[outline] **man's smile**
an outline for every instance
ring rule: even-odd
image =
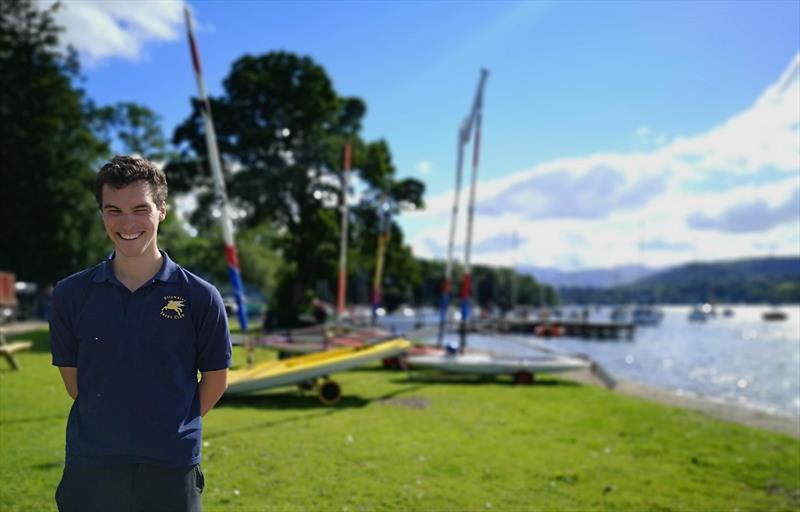
[[[145,231],[139,231],[141,232],[129,233],[124,233],[118,232],[117,235],[124,240],[129,241],[134,240],[140,237],[144,232]]]

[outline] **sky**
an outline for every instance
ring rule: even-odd
[[[368,140],[387,139],[399,177],[414,177],[426,183],[426,209],[402,214],[399,221],[416,256],[443,258],[446,251],[453,197],[458,126],[469,112],[481,68],[488,68],[476,195],[472,262],[499,265],[528,265],[573,270],[637,263],[652,266],[769,255],[800,255],[800,2],[486,2],[476,1],[296,2],[234,1],[190,1],[209,94],[219,95],[232,63],[241,55],[283,50],[309,56],[325,68],[340,95],[362,97],[368,108],[362,135]],[[197,94],[185,36],[181,1],[104,2],[68,0],[56,19],[66,28],[62,40],[78,48],[88,95],[99,104],[135,100],[159,113],[166,136],[190,114],[189,98]],[[462,189],[455,257],[463,258],[468,189]],[[467,188],[472,170],[468,157],[463,171]],[[520,241],[512,251],[514,232]]]

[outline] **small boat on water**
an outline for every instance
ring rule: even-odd
[[[783,311],[776,307],[772,309],[762,313],[762,320],[768,322],[785,321],[787,318],[787,314]]]
[[[632,315],[633,322],[638,326],[654,327],[660,325],[664,317],[663,311],[655,306],[651,305],[641,305],[634,308]]]
[[[609,317],[612,322],[626,322],[629,320],[629,316],[628,309],[623,306],[616,306],[610,311]]]
[[[707,303],[702,305],[695,305],[690,312],[687,317],[689,322],[697,323],[701,323],[706,322],[710,314],[711,310],[711,305]]]
[[[564,335],[564,328],[560,325],[547,322],[542,324],[537,325],[534,330],[534,335],[540,337],[548,338],[555,337],[560,337]]]

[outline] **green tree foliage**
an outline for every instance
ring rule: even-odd
[[[122,154],[135,154],[148,159],[158,161],[168,157],[166,140],[160,126],[160,117],[148,107],[131,102],[121,102],[114,105],[92,108],[91,113],[93,129],[104,141],[109,146],[119,146]]]
[[[221,250],[218,246],[221,242],[222,235],[218,232],[212,233],[212,236],[191,236],[182,225],[171,206],[166,217],[159,227],[159,247],[167,252],[171,258],[187,269],[214,283],[227,283],[227,269],[224,259],[221,255]]]
[[[159,228],[159,246],[170,254],[171,258],[179,263],[185,268],[216,284],[224,294],[230,291],[228,272],[222,249],[223,242],[221,229],[217,227],[211,228],[202,236],[193,236],[188,233],[170,206],[170,212]],[[240,262],[242,278],[250,291],[267,298],[273,295],[277,286],[279,277],[286,267],[279,254],[272,249],[277,234],[266,225],[261,224],[244,230],[237,235],[237,246]]]
[[[651,302],[688,304],[711,301],[730,303],[800,303],[800,257],[776,257],[735,260],[727,262],[703,263],[694,263],[671,268],[634,283],[609,289],[572,288],[560,290],[562,302],[592,303],[601,304],[633,302],[647,303]]]
[[[472,300],[481,307],[506,311],[516,306],[529,307],[540,306],[542,296],[548,305],[557,305],[557,297],[552,287],[539,283],[530,275],[520,274],[509,268],[480,265],[473,265],[472,270],[473,283],[472,290]],[[415,287],[414,296],[416,303],[438,307],[440,303],[442,279],[444,275],[444,262],[436,260],[417,260],[420,275],[419,284]],[[453,270],[453,279],[451,305],[459,296],[463,270],[461,264],[455,263]],[[516,293],[511,293],[513,287]]]
[[[397,210],[404,205],[422,206],[423,184],[415,180],[396,181],[388,147],[385,142],[365,143],[358,136],[366,107],[361,99],[338,96],[323,68],[310,59],[282,51],[258,56],[245,55],[236,61],[224,82],[224,95],[210,99],[221,155],[224,161],[229,196],[234,206],[247,212],[239,224],[245,228],[264,224],[282,235],[274,241],[288,264],[281,272],[283,283],[278,288],[279,320],[290,323],[303,308],[309,292],[318,289],[320,281],[332,289],[336,277],[341,216],[336,206],[342,190],[342,149],[346,141],[353,145],[353,167],[367,190],[363,203],[352,214],[353,240],[358,240],[359,223],[369,223],[380,198],[388,198]],[[198,101],[194,100],[191,116],[175,129],[173,140],[181,149],[181,158],[167,167],[168,179],[186,190],[211,190],[209,172],[198,172],[198,168],[207,168],[204,129]],[[199,197],[200,206],[191,221],[203,232],[212,228],[215,200],[209,192]],[[376,244],[366,239],[358,254],[374,254]],[[398,264],[387,267],[387,277]],[[397,235],[393,250],[403,239]]]
[[[50,283],[97,261],[103,254],[105,239],[93,193],[93,167],[107,151],[106,145],[92,132],[90,108],[83,91],[74,85],[79,77],[79,67],[74,52],[63,54],[57,50],[59,30],[52,19],[57,5],[42,11],[29,0],[7,0],[0,3],[0,157],[3,183],[0,204],[0,239],[4,248],[0,253],[0,268],[15,272],[19,279]]]
[[[361,170],[360,177],[368,186],[360,202],[351,209],[349,253],[350,296],[362,303],[370,303],[375,268],[378,239],[384,230],[388,230],[389,237],[384,260],[384,274],[381,284],[383,305],[391,311],[400,304],[415,302],[415,288],[422,283],[422,271],[409,246],[405,244],[403,232],[393,220],[404,211],[423,207],[424,184],[414,179],[394,180],[395,170],[388,145],[383,139],[363,146],[357,154]]]

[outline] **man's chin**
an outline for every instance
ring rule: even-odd
[[[127,258],[133,258],[142,256],[147,253],[149,248],[149,244],[145,245],[121,244],[115,244],[115,249],[116,253],[121,255]]]
[[[133,258],[141,256],[145,253],[142,249],[138,249],[128,248],[116,246],[115,249],[116,254],[128,258]]]

